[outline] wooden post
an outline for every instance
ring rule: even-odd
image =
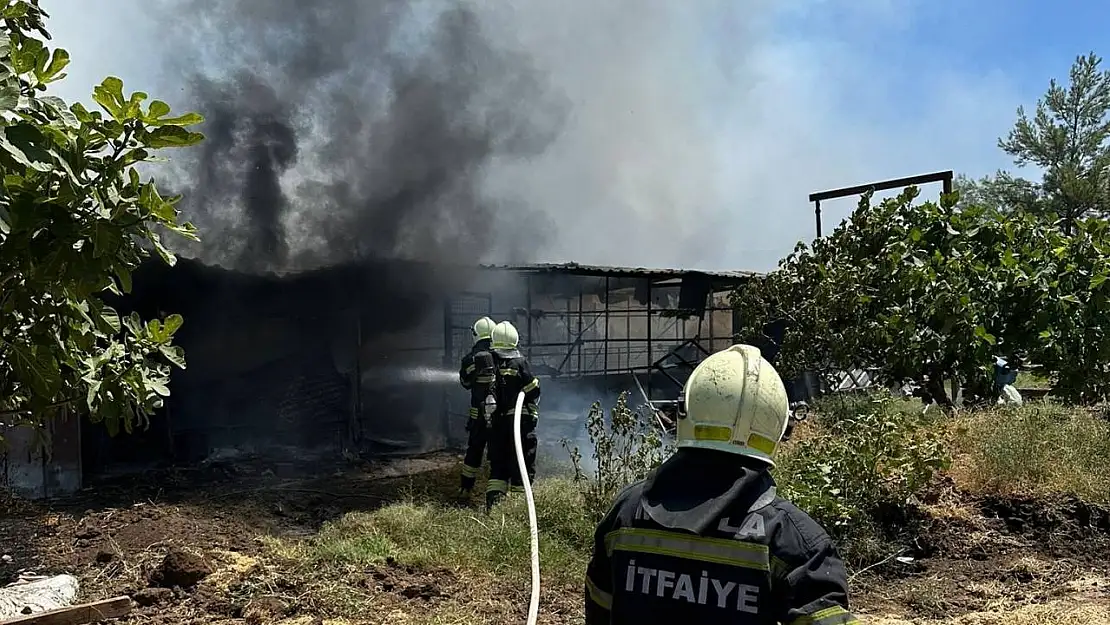
[[[131,610],[131,599],[126,595],[105,600],[76,605],[31,615],[22,616],[0,622],[0,625],[80,625],[112,619],[127,615]]]

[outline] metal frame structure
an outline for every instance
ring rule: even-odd
[[[813,193],[809,195],[809,201],[814,203],[816,234],[817,238],[822,237],[821,201],[858,195],[871,191],[875,192],[939,182],[943,183],[943,194],[950,194],[953,190],[954,171],[950,170],[936,172],[895,179],[890,179],[872,183]]]
[[[461,304],[457,297],[445,304],[444,343],[444,365],[457,362],[470,343],[467,338],[474,319],[483,314],[514,321],[521,333],[521,345],[538,376],[564,378],[647,374],[647,395],[652,395],[652,373],[657,372],[675,384],[675,394],[685,379],[675,369],[690,370],[720,342],[732,343],[732,332],[716,334],[714,327],[726,314],[731,328],[733,308],[719,296],[760,275],[754,272],[719,272],[598,266],[571,264],[485,265],[481,270],[513,276],[522,287],[511,297],[499,297],[491,293],[460,293],[471,305]]]
[[[338,449],[369,455],[411,454],[457,446],[469,398],[454,380],[399,379],[398,372],[414,375],[453,373],[472,340],[470,326],[481,315],[514,320],[522,335],[521,345],[539,375],[551,378],[550,414],[558,414],[558,405],[598,396],[616,386],[633,389],[642,383],[661,400],[676,397],[685,373],[711,352],[732,343],[732,309],[721,295],[758,276],[749,272],[713,272],[585,266],[575,264],[460,267],[398,261],[363,262],[289,275],[249,275],[184,259],[172,268],[150,264],[121,310],[148,315],[159,309],[181,311],[191,322],[177,337],[199,366],[175,374],[175,394],[142,437],[142,445],[109,437],[102,430],[74,433],[72,454],[57,453],[91,475],[109,470],[144,469],[165,459],[193,463],[219,447],[240,448],[294,462],[333,457]],[[387,320],[404,329],[385,333],[378,327],[385,298],[377,291],[398,282],[413,281],[412,301],[401,302],[421,318]],[[467,285],[468,292],[450,291],[452,284]],[[452,275],[436,281],[442,271]]]

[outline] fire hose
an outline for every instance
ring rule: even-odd
[[[525,494],[529,518],[530,534],[531,566],[531,595],[527,620],[527,625],[535,625],[538,614],[540,582],[538,535],[538,524],[532,488],[528,476],[522,445],[521,426],[523,406],[525,399],[525,395],[522,391],[517,397],[514,414],[514,444],[519,471]]]

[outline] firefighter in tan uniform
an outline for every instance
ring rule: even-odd
[[[859,625],[849,610],[846,569],[827,533],[810,517],[777,494],[769,470],[789,422],[788,397],[779,375],[754,346],[736,345],[708,357],[690,374],[680,402],[676,453],[644,480],[625,488],[595,532],[594,551],[585,576],[587,625],[724,624]]]
[[[495,379],[495,364],[491,349],[491,336],[496,323],[488,317],[483,317],[475,322],[472,328],[474,343],[471,349],[463,358],[460,366],[459,375],[460,384],[470,392],[470,398],[466,428],[468,435],[467,446],[461,471],[460,494],[467,495],[473,490],[477,475],[480,470],[488,434],[485,411],[485,403],[492,390]]]

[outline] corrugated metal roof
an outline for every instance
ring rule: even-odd
[[[483,269],[535,273],[560,273],[574,275],[585,275],[619,277],[655,277],[662,278],[701,274],[717,279],[741,281],[764,275],[758,272],[746,271],[706,271],[691,269],[624,267],[593,265],[585,265],[571,262],[567,263],[506,264],[484,264],[479,266]]]
[[[580,276],[645,278],[665,279],[694,275],[705,275],[719,282],[740,282],[765,275],[759,272],[745,271],[707,271],[692,269],[629,267],[593,265],[569,262],[565,263],[499,264],[479,264],[478,269],[538,274],[560,274]],[[256,273],[237,270],[217,264],[209,264],[195,258],[179,256],[177,260],[180,268],[212,274],[221,273],[232,275],[239,279],[283,280],[331,274],[342,271],[356,271],[360,266],[375,265],[411,266],[425,268],[436,267],[433,262],[403,259],[368,259],[309,269],[277,272],[267,271]],[[158,258],[143,264],[151,266],[157,271],[169,270]],[[450,263],[442,266],[466,270],[468,266]]]

